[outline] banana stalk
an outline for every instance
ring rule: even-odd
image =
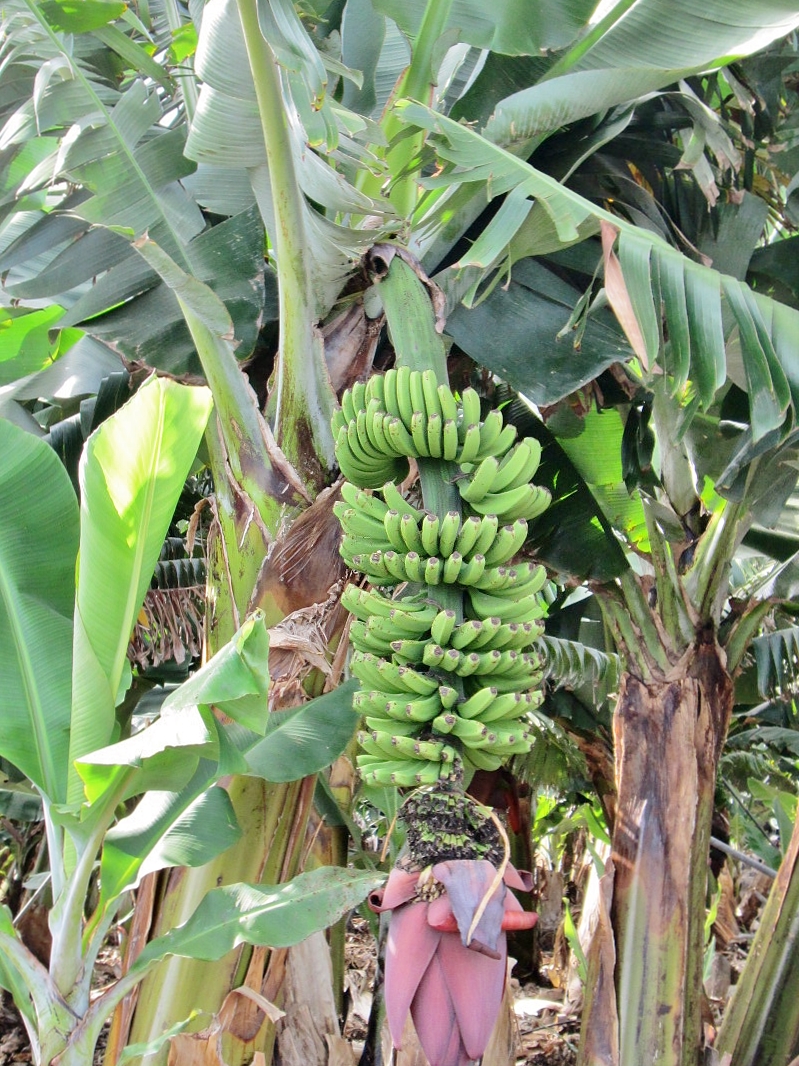
[[[550,494],[531,483],[541,455],[535,441],[515,442],[516,433],[495,410],[482,419],[479,396],[469,388],[457,399],[447,384],[445,354],[425,280],[407,255],[385,245],[374,250],[372,257],[397,358],[396,367],[346,391],[333,424],[338,463],[347,480],[335,510],[343,530],[340,552],[348,566],[365,574],[376,589],[347,588],[341,602],[355,616],[350,629],[352,669],[363,685],[354,705],[365,715],[358,766],[367,783],[404,787],[460,781],[463,769],[497,769],[506,757],[531,748],[524,716],[540,701],[541,664],[534,650],[544,610],[541,594],[546,578],[543,568],[511,562],[526,538],[527,524],[547,506]],[[411,458],[419,468],[424,508],[409,504],[397,487],[407,474]],[[403,585],[404,594],[395,598],[380,590]]]

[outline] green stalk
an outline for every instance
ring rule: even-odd
[[[440,37],[445,30],[452,6],[452,0],[428,0],[417,37],[413,44],[411,63],[398,83],[394,95],[395,99],[407,98],[430,104],[436,82],[433,62]],[[408,218],[414,210],[419,196],[418,166],[412,166],[424,143],[425,134],[421,131],[405,137],[387,151],[386,160],[388,173],[399,176],[392,186],[388,198],[401,218]],[[380,197],[384,177],[376,177],[364,168],[359,175],[358,187],[374,198]],[[382,124],[384,133],[389,145],[406,128],[389,109],[384,116]]]
[[[296,840],[298,832],[294,817],[303,782],[271,784],[255,778],[236,777],[227,788],[243,833],[238,843],[207,865],[190,871],[176,869],[170,873],[157,923],[151,934],[153,938],[184,922],[211,888],[240,881],[255,883],[275,884],[296,872]],[[210,963],[176,957],[165,958],[143,979],[129,1042],[148,1042],[196,1009],[215,1014],[228,993],[236,985],[235,976],[240,973],[242,953],[248,954],[252,949],[239,948],[218,962]],[[148,1062],[148,1066],[166,1063],[168,1048]],[[228,1054],[228,1066],[238,1066]],[[302,812],[302,829],[308,813]]]
[[[676,567],[672,550],[650,509],[644,503],[644,514],[649,537],[650,547],[655,576],[659,615],[675,649],[682,649],[693,639],[694,629],[688,614],[682,595],[682,583]]]
[[[670,663],[651,610],[633,570],[627,570],[620,579],[620,584],[627,607],[631,617],[641,636],[643,649],[651,661],[655,663],[663,670],[668,670]]]
[[[88,1008],[89,991],[94,959],[85,957],[83,946],[83,912],[91,877],[107,831],[113,823],[117,806],[122,801],[134,770],[128,768],[117,772],[117,782],[98,803],[98,809],[89,816],[94,822],[93,828],[77,854],[77,861],[66,883],[63,893],[56,901],[50,916],[50,925],[53,936],[50,969],[52,980],[59,993],[79,1016]]]
[[[789,846],[771,890],[756,934],[732,1000],[725,1013],[716,1044],[720,1056],[730,1052],[733,1066],[783,1066],[799,1053],[799,997],[795,994],[799,983],[799,820],[797,818]]]
[[[437,331],[429,291],[411,265],[397,253],[391,260],[388,272],[378,286],[398,364],[407,366],[416,371],[433,370],[439,383],[449,385],[443,337]],[[438,459],[417,459],[425,508],[442,518],[450,510],[461,511],[461,503],[455,480],[459,472],[457,464]],[[463,615],[462,592],[457,586],[439,586],[436,594],[442,608],[455,610],[460,621]]]
[[[284,506],[275,498],[286,486],[285,480],[274,471],[265,440],[263,419],[258,409],[254,393],[237,363],[230,342],[215,335],[185,303],[179,300],[183,315],[192,337],[208,384],[213,394],[215,409],[226,451],[226,459],[236,484],[242,488],[255,506],[251,519],[263,528],[277,529]],[[297,498],[295,494],[286,501],[297,504]]]
[[[706,529],[699,541],[692,568],[686,580],[686,588],[698,613],[700,623],[710,621],[718,625],[722,606],[727,590],[731,561],[741,533],[741,521],[747,512],[743,504],[724,501],[723,505],[713,513]]]
[[[615,26],[639,0],[620,0],[616,5],[586,34],[571,47],[550,69],[542,78],[541,81],[549,80],[566,73],[574,67],[607,32]]]
[[[735,674],[754,637],[760,628],[764,619],[772,612],[773,604],[769,599],[755,604],[752,608],[740,617],[734,626],[725,645],[725,650],[727,657],[727,668],[731,674]]]
[[[274,420],[276,437],[283,451],[309,487],[321,487],[333,449],[330,421],[335,409],[335,400],[326,372],[322,342],[314,327],[314,305],[310,273],[313,251],[305,225],[305,206],[294,162],[277,62],[260,29],[258,21],[257,0],[238,0],[238,6],[258,104],[272,192],[276,231],[269,236],[275,250],[278,277],[280,336],[274,403]]]

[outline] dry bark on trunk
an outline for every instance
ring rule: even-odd
[[[583,1049],[580,1066],[628,1066],[646,1061],[661,1066],[697,1066],[701,1044],[700,998],[707,860],[717,767],[730,716],[734,692],[722,651],[710,631],[699,634],[695,643],[669,674],[646,682],[630,673],[624,675],[614,719],[617,811],[613,835],[613,891],[610,928],[600,926],[600,936],[614,941],[596,944],[598,958],[615,961],[616,1011],[611,990],[591,998],[584,1021],[584,1034],[593,1033],[590,1046]]]

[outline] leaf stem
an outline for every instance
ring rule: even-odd
[[[278,64],[259,26],[257,0],[238,0],[238,7],[258,105],[270,179],[276,231],[269,235],[274,247],[278,277],[280,336],[274,400],[275,435],[282,449],[308,486],[320,487],[320,467],[326,472],[333,459],[333,443],[330,420],[334,412],[335,398],[326,372],[322,342],[314,327],[314,306],[309,268],[313,254],[305,224],[305,205],[295,166],[286,109],[281,88]],[[308,435],[313,443],[313,455],[309,455]]]
[[[395,350],[397,363],[418,371],[433,369],[439,383],[449,385],[443,338],[437,330],[429,290],[414,267],[400,254],[394,254],[386,274],[380,282],[379,289],[386,315],[390,335]],[[461,511],[460,496],[455,484],[458,468],[455,463],[437,459],[417,459],[425,508],[442,518],[449,510]],[[462,592],[457,585],[439,587],[436,594],[442,608],[455,610],[459,621],[463,618]]]
[[[549,70],[540,80],[545,81],[560,76],[573,68],[583,56],[615,26],[639,0],[619,0],[609,12],[584,36],[575,43]]]
[[[114,820],[117,806],[124,798],[129,782],[135,771],[131,766],[120,770],[114,783],[97,803],[97,809],[91,811],[92,827],[82,845],[77,850],[77,861],[67,881],[62,895],[55,900],[50,923],[53,936],[50,970],[53,982],[61,995],[74,1008],[77,1000],[79,1006],[87,1007],[93,960],[85,959],[83,949],[83,913],[91,877],[106,833]]]

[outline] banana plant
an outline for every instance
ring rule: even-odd
[[[335,919],[376,883],[374,876],[327,870],[308,875],[276,895],[241,883],[202,897],[189,920],[167,937],[152,941],[124,976],[98,997],[89,996],[96,958],[125,896],[149,873],[173,864],[202,865],[235,844],[241,833],[228,792],[215,784],[236,768],[254,774],[272,759],[280,760],[288,721],[272,729],[265,709],[269,681],[267,628],[259,611],[251,615],[215,658],[168,697],[155,724],[116,744],[115,708],[131,683],[127,644],[184,482],[212,410],[210,392],[154,378],[89,438],[80,468],[80,507],[63,465],[48,444],[6,421],[0,422],[4,453],[3,487],[26,510],[26,529],[7,516],[0,527],[3,579],[3,673],[8,685],[7,719],[0,745],[3,757],[24,773],[41,797],[48,845],[51,949],[48,967],[38,960],[19,936],[7,906],[0,917],[0,985],[11,992],[28,1029],[35,1064],[80,1063],[91,1058],[100,1032],[114,1008],[162,958],[173,955],[220,959],[246,933],[251,941],[276,946],[295,942]],[[93,904],[90,889],[99,860],[99,892]],[[226,727],[214,708],[240,731]]]
[[[754,115],[752,92],[722,67],[791,31],[799,16],[778,3],[714,1],[690,12],[656,0],[618,3],[593,20],[594,3],[550,6],[522,25],[510,6],[355,1],[298,13],[288,1],[205,5],[195,53],[192,28],[173,3],[151,4],[149,24],[112,3],[6,5],[8,75],[1,146],[7,153],[0,248],[11,335],[36,337],[35,346],[11,352],[7,410],[35,430],[20,384],[70,352],[77,327],[137,360],[176,373],[204,373],[220,416],[206,436],[216,483],[218,531],[213,538],[214,631],[227,640],[251,607],[262,606],[271,621],[320,595],[319,587],[283,597],[279,562],[288,567],[297,546],[277,536],[285,512],[299,512],[332,477],[333,387],[368,373],[380,318],[353,264],[375,238],[395,234],[434,272],[449,301],[448,334],[477,362],[541,405],[551,406],[619,362],[627,364],[633,411],[574,423],[561,434],[564,469],[593,473],[567,441],[607,436],[645,469],[653,419],[662,451],[661,488],[617,507],[626,471],[609,479],[598,512],[583,527],[605,551],[581,553],[600,583],[605,616],[625,661],[624,690],[654,704],[647,722],[660,720],[654,691],[679,666],[694,696],[717,673],[720,701],[708,731],[695,803],[697,830],[684,871],[698,909],[711,779],[725,729],[727,678],[759,622],[756,608],[728,621],[724,567],[753,516],[751,488],[769,497],[769,460],[790,465],[794,385],[789,369],[796,308],[744,284],[745,262],[714,271],[700,256],[721,255],[706,243],[695,257],[676,223],[647,200],[644,169],[608,170],[616,184],[598,197],[590,179],[647,113],[670,131],[667,158],[712,198],[711,181],[739,166],[724,126],[697,95],[697,72],[708,72]],[[628,970],[632,929],[659,928],[640,904],[659,897],[637,889],[645,848],[657,853],[673,822],[666,805],[662,821],[640,789],[646,770],[623,753],[651,750],[653,770],[663,767],[665,751],[618,744],[624,826],[614,919],[620,970]],[[730,377],[744,393],[738,447],[708,473],[729,504],[705,499],[710,517],[700,536],[686,534],[681,521],[704,489],[686,473],[702,454],[703,431],[728,423],[716,410]],[[251,352],[259,325],[279,317],[280,332],[265,420],[236,364]],[[697,918],[686,938],[674,935],[691,976],[659,990],[664,1001],[677,1004],[692,994]],[[632,998],[623,1029],[642,1038],[625,1056],[658,1056],[657,1034],[630,1021],[652,1007]],[[675,1062],[695,1044],[697,1015],[674,1006]],[[758,227],[752,200],[731,185],[725,216]],[[607,943],[602,954],[606,1017],[614,1017],[615,957]],[[25,303],[43,300],[64,309],[44,321]],[[286,852],[267,873],[278,879],[292,868]],[[556,338],[571,325],[581,343],[575,348]],[[642,575],[630,564],[630,551],[646,559]],[[242,851],[263,868],[245,833]],[[660,936],[645,964],[656,972]],[[677,419],[681,438],[671,442],[668,426]],[[675,561],[674,531],[686,542]],[[264,231],[271,268],[262,268]],[[399,96],[383,109],[400,75]]]

